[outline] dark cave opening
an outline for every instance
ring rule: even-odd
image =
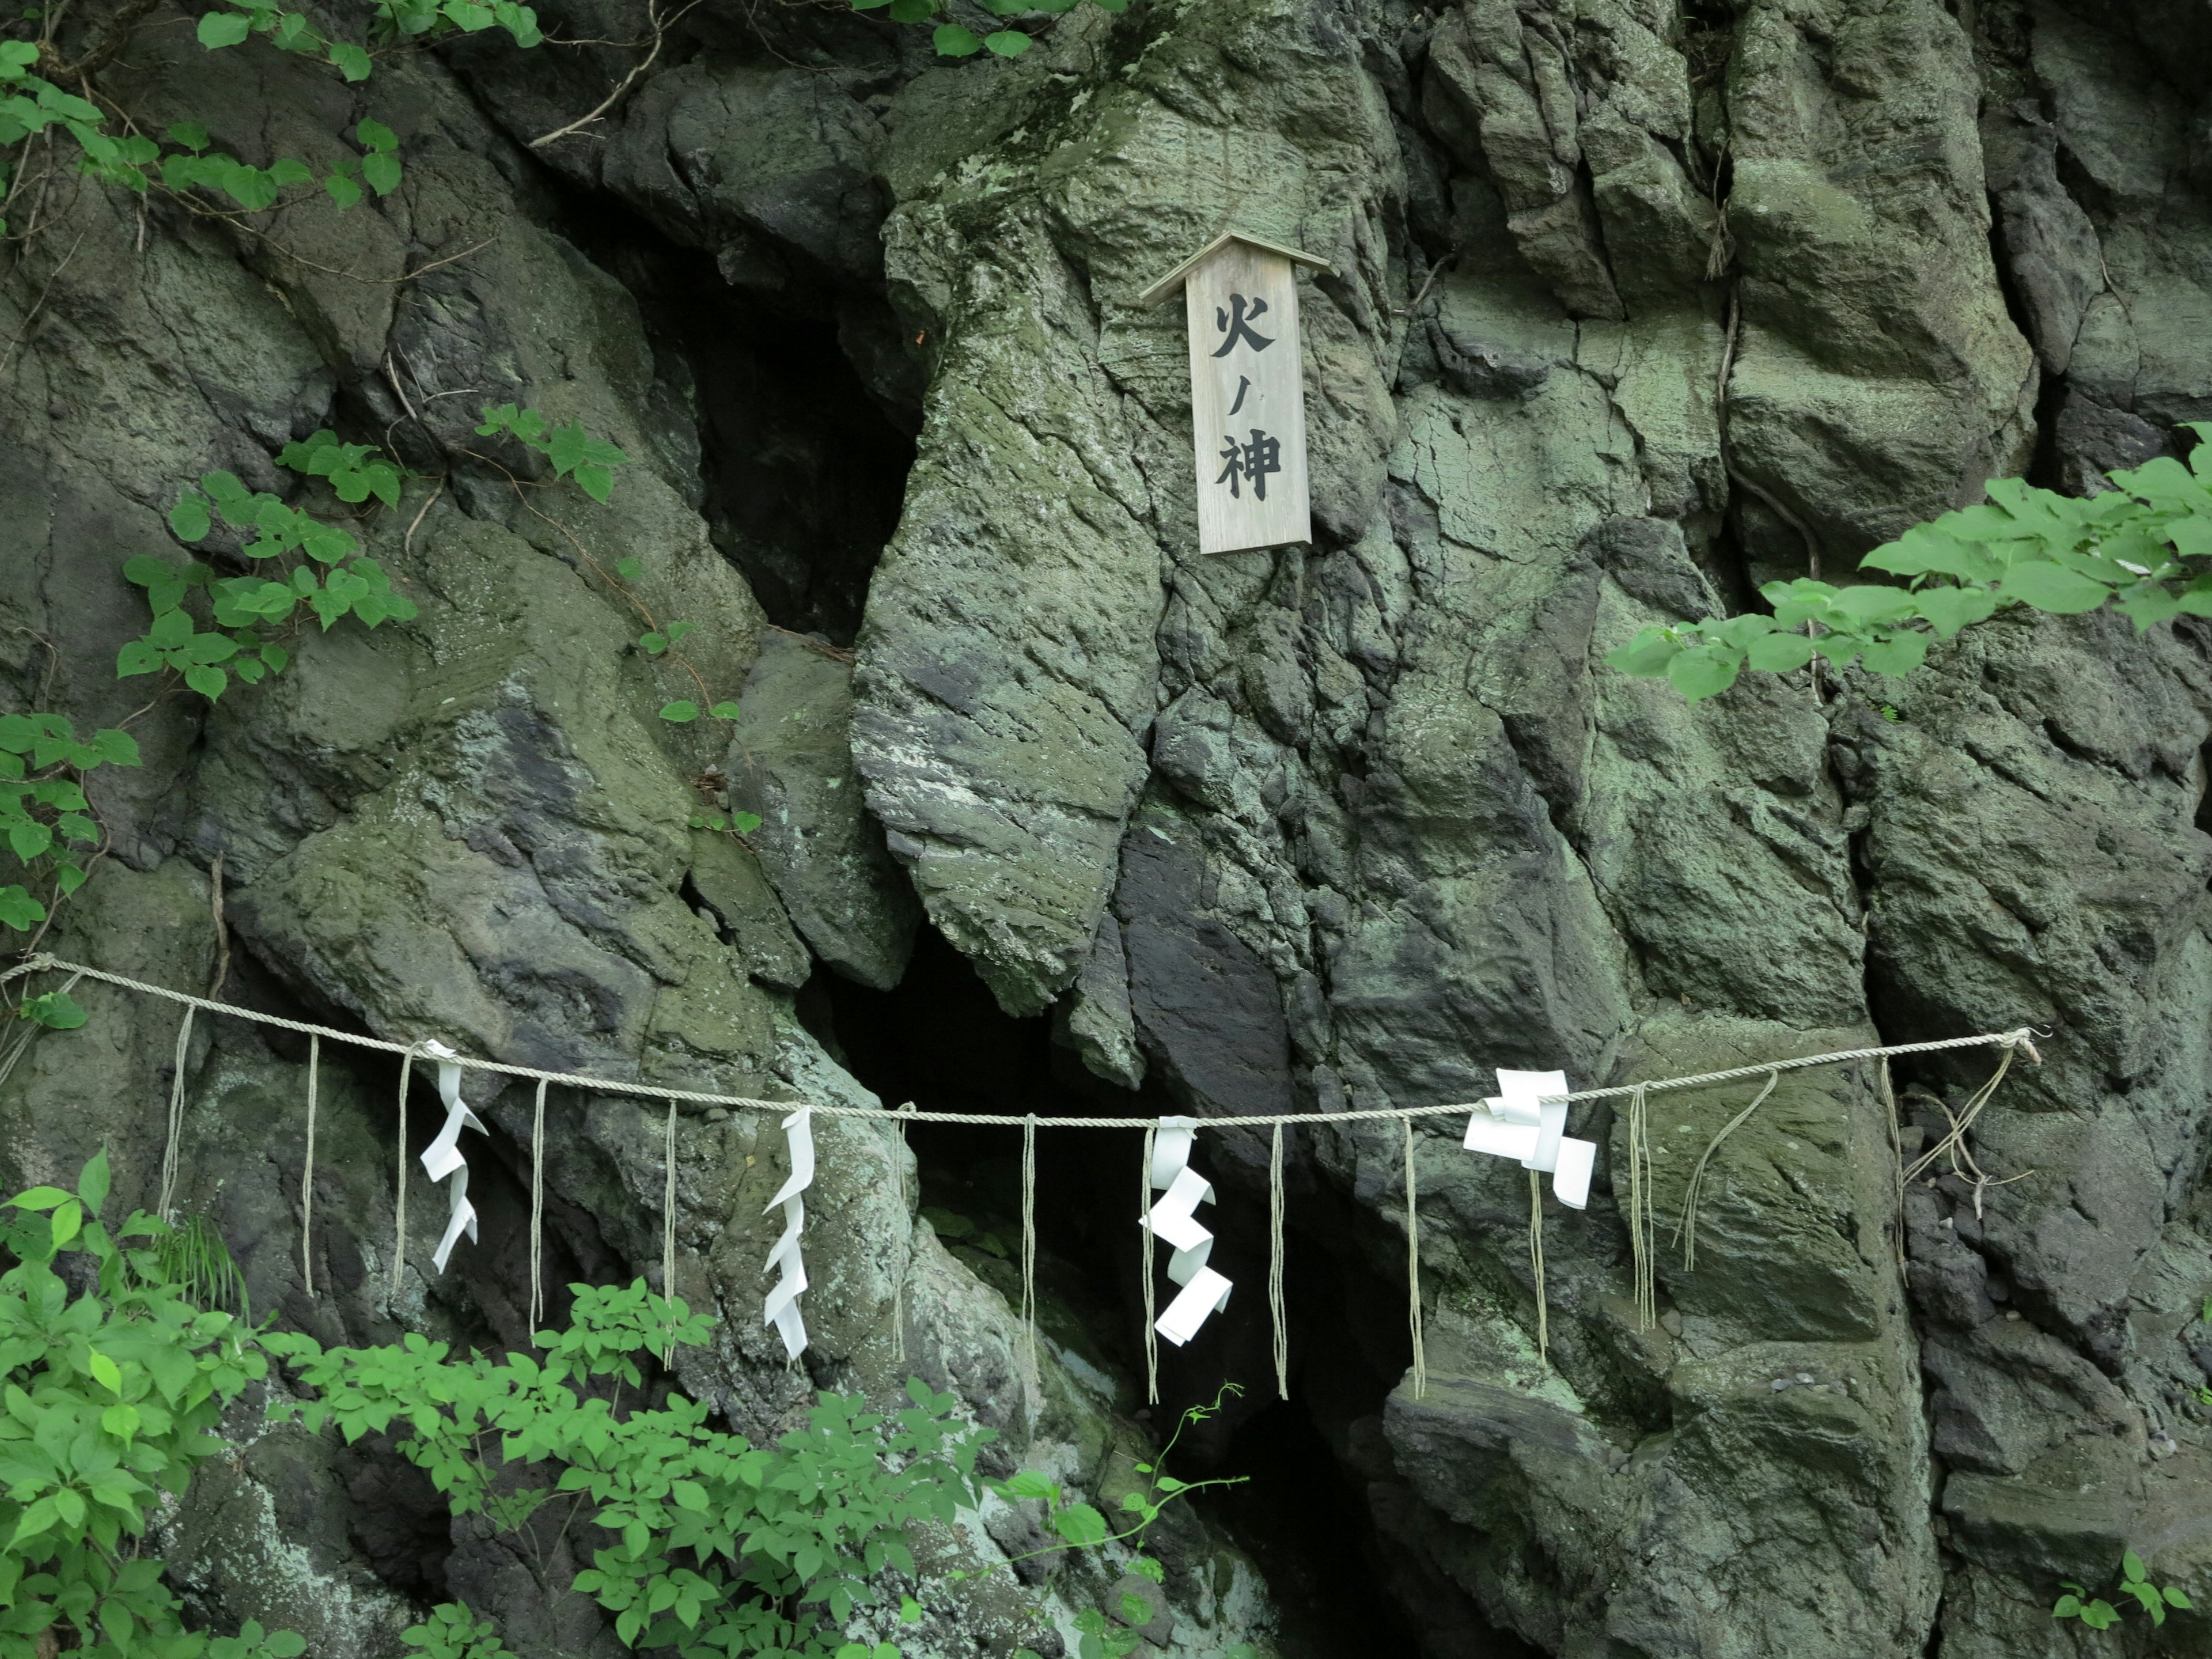
[[[728,282],[711,252],[676,243],[621,203],[598,197],[577,203],[564,231],[586,254],[623,284],[640,306],[668,417],[696,428],[702,499],[697,503],[717,548],[738,568],[773,625],[848,647],[857,634],[873,568],[900,518],[918,423],[919,385],[887,301],[876,294],[846,292],[832,277],[804,289],[801,307]]]
[[[1211,1401],[1224,1380],[1241,1383],[1244,1396],[1182,1442],[1173,1471],[1183,1477],[1242,1477],[1244,1484],[1206,1496],[1203,1507],[1262,1568],[1282,1615],[1279,1645],[1287,1659],[1434,1650],[1390,1593],[1389,1543],[1377,1536],[1353,1442],[1374,1442],[1382,1402],[1408,1364],[1402,1279],[1386,1280],[1355,1239],[1372,1221],[1286,1152],[1285,1282],[1291,1398],[1276,1398],[1267,1313],[1267,1206],[1264,1146],[1243,1158],[1228,1136],[1202,1136],[1194,1165],[1214,1182],[1218,1201],[1200,1214],[1218,1237],[1212,1263],[1236,1284],[1231,1304],[1183,1350],[1159,1345],[1160,1405],[1146,1406],[1138,1201],[1142,1135],[1136,1130],[1048,1130],[1036,1135],[1037,1272],[1042,1334],[1079,1370],[1110,1379],[1115,1407],[1162,1437],[1186,1407]],[[1020,1137],[1006,1129],[927,1124],[931,1110],[1153,1116],[1181,1109],[1153,1085],[1133,1095],[1092,1077],[1053,1037],[1050,1020],[1005,1015],[970,964],[927,929],[901,985],[879,993],[819,972],[801,1000],[808,1024],[857,1078],[889,1104],[914,1101],[925,1118],[911,1129],[925,1212],[952,1251],[1015,1304],[1019,1297]],[[1517,1655],[1526,1650],[1502,1634],[1486,1651]],[[1162,1302],[1176,1289],[1162,1273],[1155,1282]]]

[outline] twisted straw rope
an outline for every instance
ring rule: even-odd
[[[1855,1060],[1996,1045],[2023,1049],[2039,1063],[2030,1026],[2008,1030],[1915,1043],[1869,1047],[1735,1067],[1708,1073],[1536,1097],[1541,1102],[1577,1103],[1631,1096],[1638,1092],[1691,1088]],[[40,953],[0,975],[0,985],[34,971],[61,970],[217,1014],[412,1059],[419,1045],[361,1036],[206,999]],[[612,1093],[732,1109],[786,1113],[802,1102],[747,1097],[515,1066],[462,1056],[451,1063],[468,1070]],[[1264,1127],[1280,1123],[1352,1122],[1462,1115],[1484,1109],[1479,1102],[1323,1112],[1210,1116],[1201,1121],[1206,1128]],[[1158,1121],[1152,1117],[1052,1117],[1034,1119],[1042,1128],[1150,1129]],[[914,1115],[939,1124],[1021,1127],[1031,1121],[1030,1115],[933,1112]],[[896,1121],[903,1115],[884,1108],[811,1104],[811,1111],[822,1115]]]

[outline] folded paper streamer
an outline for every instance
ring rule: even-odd
[[[421,1162],[434,1183],[451,1176],[449,1222],[434,1254],[434,1267],[441,1274],[463,1231],[473,1243],[478,1239],[477,1213],[466,1197],[469,1182],[466,1163],[457,1145],[464,1127],[485,1133],[485,1127],[459,1097],[460,1067],[456,1052],[434,1040],[424,1043],[424,1052],[438,1060],[437,1086],[447,1115],[438,1134],[421,1156]]]
[[[781,1278],[764,1299],[764,1322],[776,1327],[790,1359],[795,1359],[806,1347],[808,1340],[798,1298],[808,1288],[799,1243],[805,1214],[800,1194],[811,1184],[815,1171],[815,1152],[811,1127],[811,1109],[803,1108],[783,1119],[781,1126],[787,1134],[792,1174],[766,1207],[771,1211],[781,1204],[786,1219],[785,1230],[766,1260],[766,1268],[781,1270]]]
[[[1214,1236],[1194,1218],[1195,1206],[1215,1198],[1211,1185],[1188,1167],[1198,1119],[1168,1115],[1158,1120],[1149,1174],[1151,1188],[1164,1194],[1152,1204],[1147,1218],[1152,1235],[1167,1242],[1173,1251],[1166,1273],[1182,1289],[1155,1322],[1157,1332],[1180,1346],[1194,1336],[1210,1312],[1226,1310],[1232,1282],[1206,1266]]]
[[[1565,1206],[1585,1208],[1595,1160],[1595,1143],[1565,1135],[1569,1105],[1564,1100],[1539,1102],[1540,1096],[1565,1096],[1569,1091],[1564,1072],[1522,1072],[1501,1069],[1497,1072],[1500,1096],[1483,1101],[1485,1109],[1472,1115],[1462,1143],[1468,1149],[1516,1159],[1530,1170],[1553,1173],[1554,1194]]]

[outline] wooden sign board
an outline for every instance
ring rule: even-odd
[[[1311,540],[1296,264],[1328,268],[1323,260],[1231,231],[1216,240],[1145,291],[1140,302],[1155,304],[1182,287],[1186,296],[1200,549],[1206,555],[1266,549]]]

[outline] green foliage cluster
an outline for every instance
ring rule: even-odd
[[[1146,1534],[1171,1504],[1201,1490],[1243,1484],[1248,1477],[1224,1477],[1187,1482],[1168,1474],[1165,1462],[1186,1431],[1219,1413],[1227,1397],[1243,1394],[1239,1385],[1226,1382],[1211,1403],[1187,1407],[1158,1458],[1133,1466],[1146,1484],[1122,1495],[1120,1505],[1126,1523],[1118,1533],[1100,1511],[1088,1503],[1069,1501],[1061,1486],[1039,1472],[1025,1471],[1006,1481],[986,1482],[989,1489],[1010,1503],[1034,1501],[1042,1504],[1042,1524],[1060,1540],[1001,1563],[983,1574],[1012,1570],[1018,1562],[1063,1551],[1127,1543],[1140,1548]],[[1073,1620],[1079,1633],[1079,1659],[1127,1659],[1145,1640],[1141,1632],[1155,1617],[1152,1604],[1142,1594],[1123,1589],[1115,1614],[1096,1607],[1081,1609]],[[1128,1563],[1129,1573],[1158,1585],[1164,1581],[1164,1568],[1157,1559],[1139,1553]],[[1253,1659],[1250,1644],[1238,1644],[1225,1652],[1222,1659]],[[1040,1659],[1034,1649],[1018,1648],[1012,1659]],[[949,1576],[956,1581],[968,1576],[957,1571]]]
[[[856,1610],[882,1599],[872,1581],[886,1568],[916,1572],[907,1531],[921,1520],[951,1521],[961,1504],[981,1497],[973,1462],[990,1431],[967,1429],[952,1417],[957,1400],[910,1382],[910,1408],[884,1416],[854,1397],[824,1393],[804,1426],[762,1448],[709,1425],[709,1408],[672,1392],[660,1405],[622,1410],[623,1394],[644,1383],[636,1356],[665,1342],[702,1343],[711,1323],[636,1283],[622,1291],[578,1285],[571,1328],[538,1334],[545,1357],[461,1358],[416,1335],[392,1348],[324,1350],[307,1336],[274,1334],[263,1339],[319,1396],[295,1410],[312,1428],[332,1423],[347,1440],[390,1431],[459,1515],[486,1514],[534,1551],[542,1576],[550,1547],[532,1522],[542,1506],[567,1501],[562,1534],[580,1516],[615,1537],[568,1585],[608,1610],[626,1644],[673,1649],[684,1659],[874,1659],[868,1647],[842,1642],[837,1632]],[[441,1653],[488,1653],[465,1610],[450,1610],[417,1644]],[[549,1484],[496,1492],[501,1468],[544,1464],[555,1472]]]
[[[2012,604],[2059,615],[2114,608],[2129,617],[2139,632],[2181,615],[2212,616],[2212,422],[2187,427],[2198,441],[2187,465],[2166,457],[2109,475],[2112,489],[2082,500],[2012,479],[1990,482],[1988,502],[1951,512],[1866,555],[1860,565],[1901,579],[1901,583],[1836,586],[1809,580],[1771,583],[1760,590],[1774,611],[1645,629],[1605,660],[1630,675],[1663,677],[1692,701],[1726,690],[1746,668],[1782,673],[1804,667],[1817,654],[1844,668],[1857,661],[1881,675],[1902,676],[1920,665],[1933,639],[1947,639]]]
[[[519,47],[534,47],[544,40],[532,8],[504,0],[484,5],[471,0],[370,0],[367,46],[327,34],[303,13],[288,10],[273,0],[226,0],[226,7],[204,14],[196,27],[199,44],[210,50],[236,46],[258,34],[279,49],[324,57],[349,82],[367,80],[372,73],[373,51],[419,40],[434,40],[458,33],[473,33],[496,27],[505,30]]]
[[[489,1620],[478,1621],[465,1603],[447,1603],[434,1608],[426,1622],[402,1632],[403,1643],[420,1651],[420,1659],[500,1659],[509,1653]]]
[[[64,896],[87,879],[88,858],[98,849],[102,836],[83,789],[83,775],[101,765],[137,766],[142,761],[137,741],[122,729],[101,728],[88,741],[79,741],[70,721],[61,714],[45,712],[0,716],[0,833],[13,860],[27,872],[50,870],[56,890]],[[27,931],[45,920],[46,908],[21,882],[0,886],[0,926]],[[63,994],[47,994],[52,999],[27,1016],[64,1029],[82,1020],[67,1018],[76,1006]]]
[[[266,1359],[232,1315],[196,1308],[172,1274],[173,1228],[142,1212],[112,1235],[100,1218],[110,1184],[105,1154],[85,1165],[75,1192],[38,1187],[7,1200],[0,1244],[15,1263],[0,1278],[0,1659],[24,1659],[54,1651],[64,1632],[70,1650],[96,1659],[291,1659],[305,1650],[299,1636],[249,1626],[237,1638],[210,1639],[182,1628],[177,1602],[161,1584],[162,1562],[139,1549],[149,1512],[164,1492],[180,1493],[193,1467],[222,1448],[212,1432],[225,1406],[266,1372]],[[56,1269],[64,1255],[83,1258],[67,1275]]]
[[[2121,1583],[2116,1595],[2134,1600],[2156,1627],[2164,1624],[2168,1608],[2192,1610],[2192,1603],[2185,1592],[2174,1587],[2159,1587],[2150,1581],[2146,1565],[2131,1548],[2124,1553],[2121,1566]],[[2106,1599],[2093,1596],[2084,1585],[2062,1580],[2063,1594],[2051,1609],[2054,1620],[2079,1619],[2087,1627],[2102,1632],[2121,1622],[2120,1610]]]

